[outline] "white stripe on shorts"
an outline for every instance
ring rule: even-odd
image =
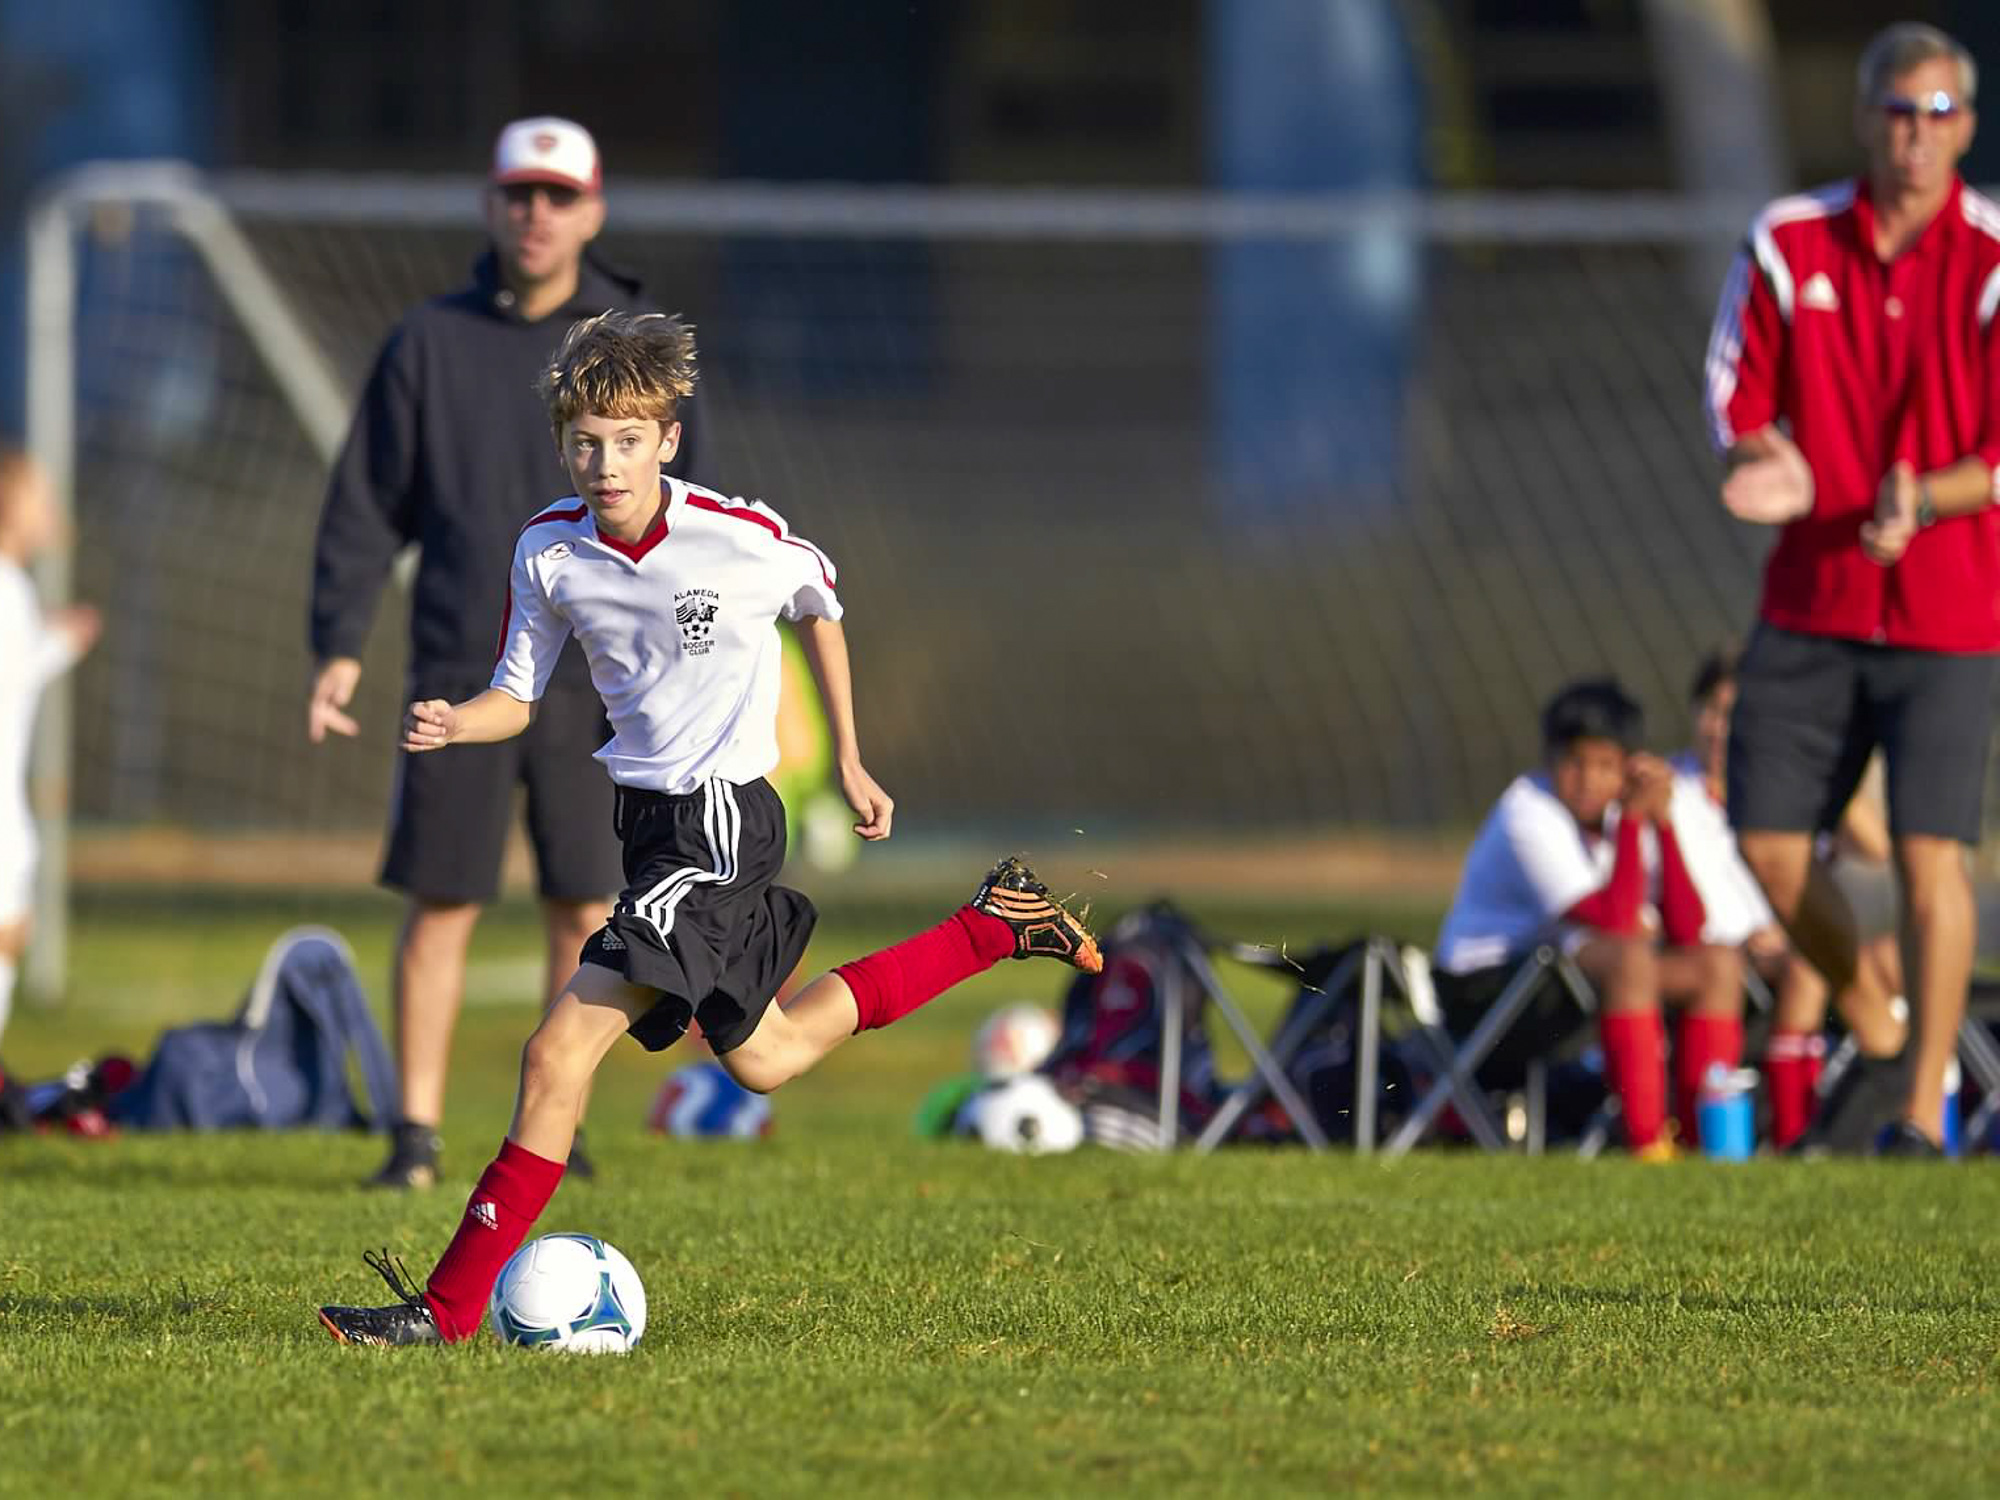
[[[675,869],[632,903],[633,914],[654,928],[663,945],[668,945],[676,908],[694,886],[705,883],[728,884],[737,877],[741,821],[734,794],[734,784],[716,778],[704,782],[704,830],[711,849],[712,868],[689,866]]]

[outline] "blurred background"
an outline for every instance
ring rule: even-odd
[[[1749,626],[1762,538],[1721,513],[1700,413],[1700,363],[1723,263],[1760,200],[1852,169],[1852,66],[1865,37],[1892,19],[1928,19],[2000,58],[2000,6],[1800,0],[849,0],[480,0],[105,0],[68,7],[0,0],[0,416],[68,479],[79,533],[69,588],[108,611],[107,636],[50,717],[47,744],[68,746],[71,869],[79,880],[317,889],[372,879],[389,782],[407,610],[388,596],[369,651],[358,742],[309,748],[304,735],[306,569],[330,451],[376,347],[409,304],[460,285],[481,244],[479,183],[498,126],[526,113],[570,114],[598,136],[610,210],[602,251],[701,329],[713,482],[769,501],[840,562],[871,766],[899,796],[898,849],[864,861],[863,882],[973,843],[1039,841],[1139,888],[1180,882],[1445,893],[1470,825],[1536,750],[1536,707],[1563,680],[1611,670],[1645,701],[1660,749],[1686,734],[1685,682],[1699,653]],[[84,162],[190,162],[198,175],[73,175]],[[1982,142],[1967,167],[1974,182],[2000,176],[2000,142]]]

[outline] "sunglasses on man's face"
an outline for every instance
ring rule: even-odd
[[[1898,94],[1887,95],[1881,102],[1881,109],[1892,120],[1914,121],[1920,117],[1935,122],[1945,121],[1959,112],[1960,106],[1950,95],[1941,90],[1914,98]]]
[[[572,207],[582,196],[578,190],[549,183],[513,183],[502,186],[501,193],[510,206],[521,208],[530,207],[536,194],[544,196],[552,208],[560,210]]]

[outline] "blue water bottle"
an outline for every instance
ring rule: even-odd
[[[1962,1153],[1962,1124],[1960,1108],[1962,1073],[1958,1059],[1954,1056],[1948,1063],[1943,1084],[1942,1149],[1947,1157],[1959,1157]]]
[[[1705,1072],[1697,1099],[1697,1124],[1702,1152],[1711,1159],[1737,1161],[1748,1160],[1754,1152],[1754,1116],[1752,1091],[1745,1074],[1716,1062]]]

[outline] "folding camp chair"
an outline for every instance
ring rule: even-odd
[[[1986,1149],[1996,1123],[2000,1121],[2000,1044],[1995,1041],[1991,1027],[2000,1021],[2000,988],[1989,982],[1975,982],[1968,998],[1967,1012],[1959,1033],[1958,1054],[1963,1072],[1978,1083],[1982,1096],[1979,1106],[1966,1118],[1960,1135],[1966,1153]]]
[[[1159,1084],[1158,1149],[1171,1150],[1178,1145],[1180,1108],[1182,1024],[1191,1003],[1211,1002],[1226,1021],[1251,1059],[1254,1078],[1280,1100],[1309,1148],[1322,1151],[1330,1145],[1311,1111],[1248,1021],[1241,1007],[1226,990],[1209,957],[1210,946],[1219,946],[1240,955],[1241,946],[1213,945],[1179,914],[1160,907],[1158,919],[1171,923],[1171,947],[1177,962],[1168,965],[1162,979],[1163,1041]],[[1221,1137],[1210,1123],[1196,1143],[1199,1150],[1211,1150]]]
[[[1477,1077],[1479,1069],[1549,983],[1558,985],[1587,1017],[1597,1013],[1595,992],[1569,956],[1548,945],[1539,946],[1525,959],[1464,1041],[1451,1049],[1447,1063],[1412,1112],[1382,1149],[1390,1158],[1405,1154],[1429,1131],[1447,1104],[1456,1101],[1461,1115],[1483,1145],[1495,1150],[1506,1141],[1486,1139],[1475,1127],[1468,1106],[1475,1099],[1484,1105],[1484,1094]],[[1530,1153],[1539,1153],[1546,1141],[1546,1067],[1537,1060],[1527,1067],[1525,1145]],[[1586,1134],[1580,1154],[1593,1155],[1602,1145],[1606,1128],[1600,1120]]]
[[[1268,1049],[1277,1074],[1284,1076],[1301,1049],[1350,1001],[1357,1006],[1354,1047],[1355,1089],[1352,1116],[1356,1152],[1365,1155],[1376,1150],[1383,1006],[1393,999],[1408,1013],[1403,1039],[1435,1074],[1447,1071],[1455,1049],[1428,986],[1428,960],[1419,950],[1402,950],[1388,937],[1373,936],[1339,949],[1321,949],[1296,960],[1265,945],[1232,944],[1228,955],[1243,964],[1297,977],[1303,992]],[[1226,1139],[1239,1120],[1273,1092],[1260,1069],[1230,1092],[1196,1141],[1196,1150],[1207,1152]],[[1476,1086],[1456,1096],[1468,1127],[1488,1149],[1500,1149],[1505,1143],[1504,1127]]]

